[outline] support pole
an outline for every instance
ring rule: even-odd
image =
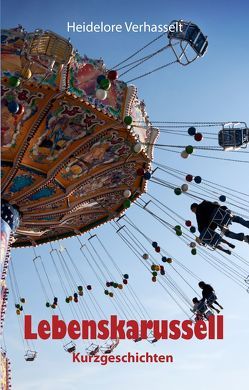
[[[3,199],[1,202],[1,230],[0,253],[1,276],[0,283],[0,291],[1,295],[0,304],[0,337],[3,332],[4,321],[8,298],[8,289],[6,286],[6,278],[7,274],[10,255],[11,244],[13,239],[13,235],[20,222],[20,214],[17,208],[5,201]],[[1,389],[6,390],[11,390],[11,368],[10,361],[7,356],[6,351],[2,350],[0,352],[0,362],[2,375],[1,376]]]

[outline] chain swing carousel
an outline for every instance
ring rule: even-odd
[[[82,233],[115,217],[144,191],[146,181],[136,175],[136,170],[142,166],[149,170],[152,156],[152,147],[141,148],[140,140],[153,144],[157,136],[157,130],[151,128],[143,104],[137,98],[135,89],[118,80],[116,71],[107,71],[102,62],[80,57],[73,49],[69,42],[53,33],[38,30],[30,35],[21,28],[2,31],[2,108],[2,200],[1,259],[3,266],[2,270],[1,311],[1,330],[2,330],[8,291],[5,284],[11,246],[32,246]],[[131,113],[144,121],[144,129],[131,129]],[[27,361],[34,360],[35,354],[30,351],[26,353]],[[1,357],[6,360],[4,351]]]
[[[63,314],[43,259],[36,252],[36,247],[40,244],[50,243],[49,256],[65,296],[66,303],[78,303],[77,310],[73,307],[71,313],[82,318],[103,318],[108,317],[92,293],[92,285],[85,279],[77,264],[60,240],[74,235],[79,240],[83,259],[108,297],[113,298],[113,289],[126,294],[125,299],[120,295],[110,301],[120,316],[136,318],[149,317],[145,307],[128,281],[129,276],[116,262],[97,234],[90,236],[85,244],[81,242],[79,236],[109,221],[120,238],[142,262],[152,276],[153,283],[161,274],[160,284],[181,309],[183,304],[188,308],[192,305],[187,295],[171,275],[165,272],[164,265],[158,264],[157,255],[189,286],[182,272],[196,280],[201,279],[156,243],[124,214],[132,203],[141,208],[165,227],[175,233],[191,248],[192,254],[196,254],[195,243],[188,233],[182,233],[182,227],[160,217],[149,208],[153,204],[165,212],[170,212],[154,197],[148,193],[149,201],[140,198],[147,190],[147,181],[164,186],[177,194],[175,183],[157,177],[152,169],[153,151],[159,132],[183,136],[181,130],[176,131],[175,127],[189,127],[189,124],[174,124],[167,122],[151,122],[146,112],[145,103],[138,99],[136,87],[127,84],[175,63],[187,65],[205,54],[208,45],[207,38],[193,22],[173,21],[172,24],[182,22],[182,32],[168,33],[168,43],[150,54],[135,60],[135,56],[161,38],[165,38],[166,34],[161,35],[109,70],[104,65],[102,60],[94,60],[79,54],[68,41],[52,32],[39,30],[29,34],[21,27],[2,31],[2,205],[1,256],[2,266],[1,289],[1,328],[2,332],[8,293],[5,281],[10,257],[10,248],[32,247],[34,251],[34,264],[46,301],[46,306]],[[222,150],[243,148],[248,142],[248,128],[244,122],[223,123],[218,138]],[[139,66],[165,50],[169,51],[174,58],[165,64],[125,82],[118,79]],[[103,346],[91,343],[85,347],[88,354],[111,353],[118,344],[118,340],[108,340]],[[13,269],[10,276],[18,316],[23,312],[23,303]],[[159,172],[182,180],[186,174],[154,162]],[[9,362],[3,349],[2,361],[6,368],[5,389],[10,388],[8,382],[10,370]],[[245,287],[246,270],[232,275],[235,282]],[[28,347],[25,356],[26,361],[33,361],[36,357],[35,347]],[[202,134],[197,135],[194,122],[187,132],[198,141],[202,141]],[[112,273],[102,260],[103,253],[115,269],[116,275]],[[73,352],[77,346],[70,341],[63,346],[67,352]],[[83,305],[81,298],[83,291],[89,294],[90,304]],[[183,148],[176,145],[155,145],[162,149]],[[188,145],[181,154],[183,158],[193,153]],[[203,251],[202,256],[210,263],[211,255]],[[156,255],[149,252],[148,244],[154,248]],[[170,218],[182,218],[171,211]],[[148,342],[156,342],[153,334],[148,338]],[[231,277],[231,270],[225,268],[226,276]],[[186,184],[178,192],[187,193]],[[216,263],[224,274],[224,265]],[[138,236],[134,242],[134,234]]]
[[[146,185],[145,177],[137,175],[137,171],[142,169],[149,173],[153,150],[153,145],[158,135],[158,130],[152,127],[145,110],[144,102],[138,100],[136,88],[118,80],[117,70],[107,70],[101,60],[93,60],[79,55],[68,41],[52,32],[39,30],[28,34],[20,25],[17,29],[2,30],[2,159],[1,262],[2,266],[1,287],[1,333],[7,302],[8,290],[5,283],[11,247],[34,246],[85,232],[118,216],[145,191]],[[176,37],[180,43],[185,41],[188,47],[187,37]],[[134,119],[139,121],[139,127],[131,126]],[[27,360],[33,360],[34,356],[27,353]],[[182,50],[182,54],[187,60],[185,46]],[[182,56],[175,53],[179,62]],[[196,35],[202,38],[200,30]],[[1,357],[6,360],[4,351]]]

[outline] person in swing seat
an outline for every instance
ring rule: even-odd
[[[230,211],[224,206],[220,206],[217,202],[211,202],[205,200],[199,204],[195,203],[191,204],[191,212],[195,213],[198,226],[198,229],[200,233],[204,231],[209,228],[214,231],[216,230],[218,226],[217,223],[212,221],[216,211],[221,208],[221,209]],[[230,231],[227,227],[224,230],[224,235],[229,238],[249,243],[249,235],[245,235],[244,233],[237,233]],[[237,223],[245,227],[249,228],[249,221],[247,221],[241,217],[236,215],[232,215],[231,220],[232,223]],[[230,247],[234,249],[234,245],[226,241],[225,243]]]
[[[220,308],[220,309],[224,309],[223,308],[219,303],[218,304],[217,297],[213,288],[211,285],[207,284],[203,281],[202,281],[198,284],[202,291],[202,300],[200,301],[206,302],[208,306],[218,313],[220,313],[220,310],[219,310],[213,306],[214,304]]]

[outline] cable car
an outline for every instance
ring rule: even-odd
[[[175,26],[175,31],[168,31],[168,37],[172,49],[179,63],[183,65],[187,65],[195,60],[196,58],[204,56],[207,50],[208,44],[207,36],[203,34],[198,26],[191,22],[187,22],[182,20],[177,21],[175,20],[170,23],[171,26]],[[189,48],[193,48],[190,52]],[[179,46],[176,44],[179,43]]]
[[[24,356],[25,360],[28,361],[34,361],[37,355],[37,352],[35,351],[28,350]]]
[[[226,151],[233,150],[237,150],[241,148],[246,148],[249,141],[249,130],[245,122],[240,122],[236,123],[230,122],[232,123],[228,123],[224,124],[222,130],[219,131],[218,136],[218,142],[221,147]]]
[[[73,343],[72,341],[64,345],[64,350],[69,353],[71,353],[75,351],[76,350],[76,346],[75,343]]]

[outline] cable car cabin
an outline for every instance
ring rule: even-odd
[[[179,63],[183,65],[187,65],[195,60],[196,58],[204,56],[207,50],[208,44],[207,36],[202,33],[198,26],[191,22],[187,22],[182,20],[177,21],[175,20],[170,23],[171,26],[175,26],[175,31],[171,32],[170,30],[168,33],[168,38],[170,42],[173,51]],[[193,50],[192,54],[188,49],[190,46]],[[176,44],[178,40],[180,48]]]
[[[37,355],[37,352],[35,351],[28,350],[24,356],[25,360],[28,361],[34,361]]]
[[[219,244],[220,244],[222,237],[223,229],[225,228],[231,223],[232,217],[231,211],[222,207],[219,207],[214,213],[213,217],[208,228],[202,231],[199,238],[204,245],[208,245],[210,247],[214,249],[216,249]],[[221,231],[221,234],[218,233],[214,231],[211,227],[212,224],[217,224]]]
[[[72,342],[70,342],[64,345],[64,350],[69,353],[71,353],[75,351],[76,349],[76,345]]]
[[[93,343],[86,349],[86,353],[90,356],[94,356],[99,353],[100,349],[99,345],[93,344]]]
[[[249,130],[247,127],[246,123],[228,123],[224,125],[223,124],[223,129],[219,131],[218,136],[218,142],[221,147],[226,151],[233,150],[237,150],[241,148],[246,148],[249,141]]]

